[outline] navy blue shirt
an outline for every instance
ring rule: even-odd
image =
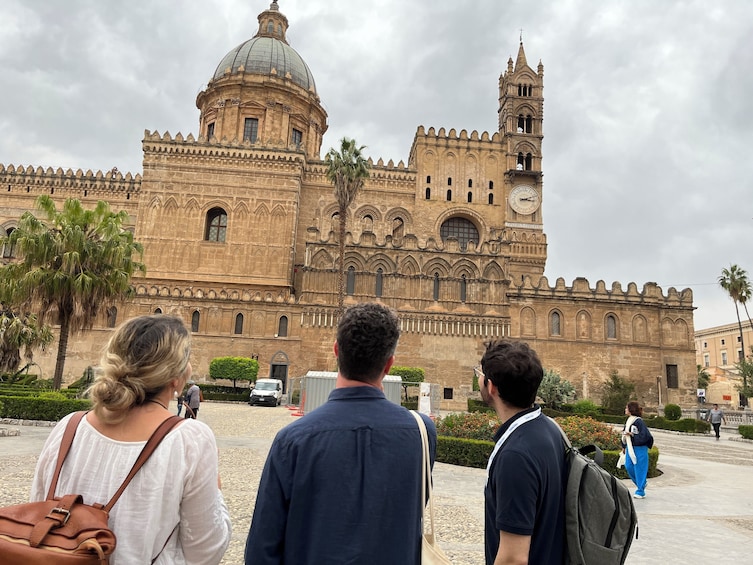
[[[253,518],[246,545],[245,564],[327,565],[332,564],[374,565],[415,564],[420,563],[422,448],[417,423],[408,410],[387,400],[382,391],[370,386],[334,389],[326,403],[278,432],[270,450],[260,482]],[[433,463],[436,448],[436,428],[428,416],[423,416],[429,436],[430,454]]]
[[[565,523],[564,518],[565,489],[567,473],[564,442],[556,424],[543,415],[523,424],[509,436],[494,458],[485,490],[485,555],[487,564],[493,563],[498,551],[501,531],[513,534],[532,536],[528,563],[540,565],[560,564],[564,562]],[[533,408],[517,414],[503,424],[495,435],[496,442],[515,420],[534,410]]]

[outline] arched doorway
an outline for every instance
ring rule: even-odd
[[[282,351],[277,351],[272,357],[270,364],[270,373],[269,378],[282,380],[283,385],[283,393],[287,393],[287,384],[289,360],[288,356]]]

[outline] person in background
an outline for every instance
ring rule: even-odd
[[[177,409],[177,416],[180,416],[183,408],[185,398],[184,393],[183,391],[176,391]]]
[[[409,411],[387,399],[381,383],[392,367],[399,334],[399,321],[394,312],[380,304],[366,303],[348,308],[340,318],[334,350],[338,363],[336,386],[325,404],[280,431],[273,442],[261,478],[245,550],[245,564],[250,565],[290,564],[299,565],[319,565],[336,563],[366,565],[419,565],[421,560],[422,516],[423,445],[417,422]],[[428,433],[431,462],[436,450],[436,428],[429,417],[422,415]]]
[[[88,391],[93,407],[81,421],[59,478],[56,494],[79,493],[87,504],[107,503],[122,483],[148,439],[160,424],[173,415],[168,406],[176,391],[182,390],[192,371],[190,363],[190,334],[180,319],[165,315],[136,317],[124,323],[112,334],[100,362],[101,371]],[[219,487],[217,444],[212,431],[204,423],[184,420],[169,432],[131,482],[109,514],[109,526],[117,535],[117,546],[109,561],[113,565],[143,564],[147,563],[216,565],[220,562],[230,542],[231,524],[228,510]],[[63,433],[71,416],[66,416],[51,432],[38,459],[31,494],[31,501],[45,500],[51,482]]]
[[[653,437],[642,419],[643,410],[638,402],[632,401],[626,405],[625,413],[628,417],[622,433],[621,442],[626,455],[625,460],[625,469],[637,488],[633,496],[637,499],[643,499],[646,495],[645,490],[647,483],[647,478],[649,462],[648,451],[653,445]]]
[[[707,416],[707,421],[710,421],[715,433],[716,439],[719,440],[720,438],[720,428],[722,423],[726,424],[726,418],[722,410],[720,409],[718,404],[713,404],[713,408],[709,412]]]
[[[184,404],[186,408],[185,419],[197,419],[201,401],[201,394],[198,386],[194,380],[189,380],[188,383],[189,387],[184,396]]]
[[[475,368],[483,401],[495,410],[502,424],[495,435],[496,444],[487,464],[487,482],[485,488],[485,556],[487,565],[502,563],[528,563],[540,565],[562,565],[565,553],[565,491],[567,471],[564,442],[560,431],[553,421],[542,414],[540,407],[534,404],[538,388],[543,378],[543,369],[537,354],[526,343],[509,340],[487,342],[480,366]]]

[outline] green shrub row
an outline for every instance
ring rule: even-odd
[[[753,440],[753,425],[741,425],[737,428],[740,434],[743,438]]]
[[[467,401],[467,410],[472,413],[477,412],[493,412],[494,410],[483,402],[483,401],[476,399],[469,398]]]
[[[437,443],[436,461],[461,466],[476,468],[485,468],[494,447],[494,442],[443,436],[438,436]],[[604,460],[602,467],[616,477],[622,479],[630,478],[624,468],[617,469],[616,465],[620,454],[620,450],[603,450]],[[649,450],[649,464],[648,477],[652,478],[661,475],[657,468],[659,453],[658,448],[654,447]]]
[[[661,416],[645,417],[644,421],[649,428],[663,429],[688,433],[708,433],[712,427],[708,422],[691,418],[685,418],[677,420],[669,420]]]
[[[0,395],[11,397],[37,397],[41,395],[53,393],[61,395],[67,398],[75,398],[81,392],[77,390],[63,389],[59,391],[54,391],[43,389],[37,389],[25,387],[23,388],[9,388],[0,386]]]
[[[48,421],[57,421],[72,412],[91,409],[91,401],[72,399],[58,400],[36,397],[0,396],[0,417],[6,418]]]
[[[248,402],[250,397],[250,392],[251,391],[247,390],[243,392],[233,393],[228,393],[204,392],[203,395],[205,400],[210,400],[230,402]]]

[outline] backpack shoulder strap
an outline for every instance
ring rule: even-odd
[[[54,498],[55,491],[63,464],[69,452],[79,424],[88,411],[80,411],[73,414],[66,427],[59,449],[57,462],[47,495],[46,500],[50,500]]]
[[[177,424],[184,420],[177,416],[171,416],[164,421],[153,433],[140,453],[129,473],[117,491],[110,500],[104,507],[105,511],[109,512],[122,494],[135,475],[146,462],[163,439]]]

